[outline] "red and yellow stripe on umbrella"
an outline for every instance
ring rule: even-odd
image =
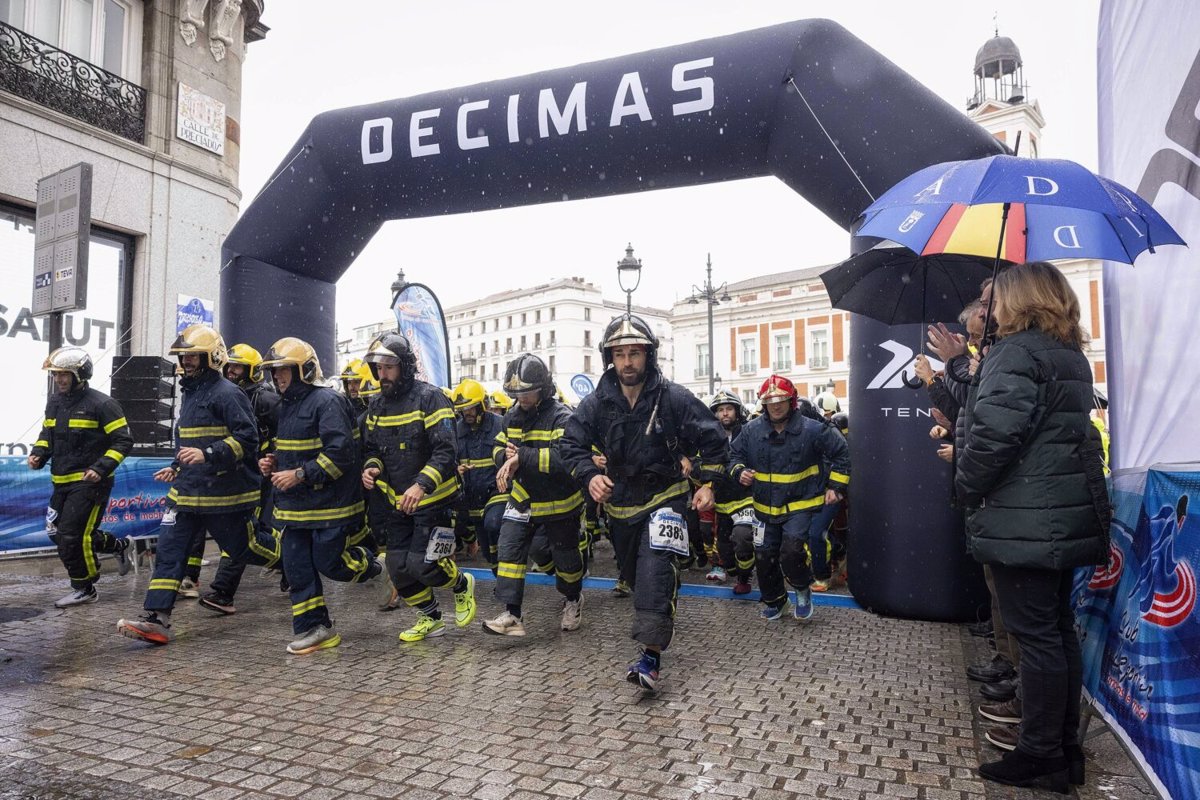
[[[1003,204],[983,204],[979,205],[953,204],[945,214],[921,252],[921,256],[945,253],[994,257],[999,239]],[[1025,205],[1021,203],[1011,203],[1000,258],[1015,263],[1025,262],[1026,242],[1026,228]]]

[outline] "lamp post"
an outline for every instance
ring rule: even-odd
[[[627,305],[626,314],[631,316],[632,306],[632,294],[639,287],[642,264],[642,260],[634,257],[631,242],[626,247],[626,257],[617,262],[619,287],[627,294]],[[632,283],[632,287],[627,287],[627,283]]]
[[[731,300],[727,290],[727,283],[714,287],[712,281],[712,271],[711,254],[708,254],[706,269],[706,279],[703,287],[692,286],[692,295],[687,299],[689,304],[696,305],[703,301],[707,304],[708,364],[708,393],[710,397],[715,393],[716,377],[714,371],[715,360],[714,353],[714,331],[713,308],[721,302],[727,302]]]

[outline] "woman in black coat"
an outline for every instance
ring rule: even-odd
[[[956,489],[967,514],[967,529],[972,555],[992,569],[1003,622],[1017,639],[1021,653],[1021,725],[1017,749],[996,762],[980,766],[982,777],[1011,785],[1045,784],[1056,791],[1067,792],[1069,782],[1083,783],[1083,756],[1078,737],[1082,666],[1070,603],[1073,569],[1104,562],[1107,551],[1106,535],[1085,469],[1093,392],[1091,367],[1082,350],[1084,341],[1078,300],[1063,275],[1051,264],[1036,261],[1002,271],[993,286],[999,340],[987,353],[965,409],[966,441],[958,463]]]

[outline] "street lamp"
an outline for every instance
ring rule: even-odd
[[[707,254],[706,279],[703,287],[692,286],[692,293],[687,302],[694,305],[704,301],[707,305],[708,361],[708,393],[710,397],[714,394],[717,381],[714,371],[714,336],[713,307],[722,302],[729,302],[731,298],[727,291],[727,283],[722,283],[719,287],[714,287],[712,281],[712,271],[711,254]]]
[[[627,294],[627,315],[631,315],[632,307],[632,294],[639,287],[642,264],[641,259],[634,258],[632,244],[628,243],[626,250],[626,256],[617,263],[619,287]],[[628,283],[632,283],[632,287],[627,287]]]

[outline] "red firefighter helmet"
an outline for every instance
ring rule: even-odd
[[[759,390],[758,397],[762,404],[780,402],[784,400],[789,401],[791,410],[797,409],[799,396],[795,385],[788,379],[782,376],[773,374],[766,379]]]

